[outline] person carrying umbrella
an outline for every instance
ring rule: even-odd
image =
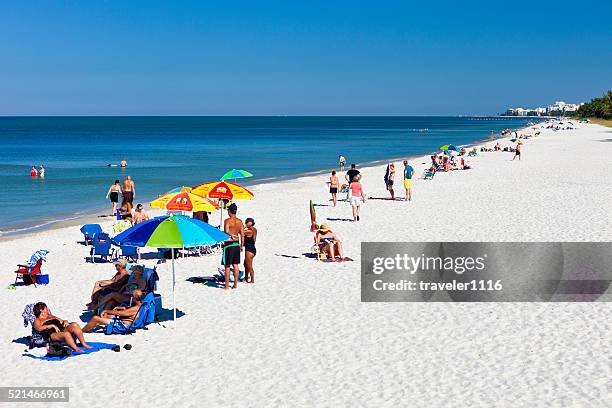
[[[229,218],[224,221],[224,232],[230,236],[229,239],[224,242],[222,256],[222,264],[225,268],[225,284],[224,289],[229,289],[230,277],[230,268],[233,267],[234,275],[234,282],[233,289],[237,288],[239,276],[240,255],[242,250],[242,243],[244,239],[244,225],[241,219],[237,218],[237,205],[233,203],[227,207]]]

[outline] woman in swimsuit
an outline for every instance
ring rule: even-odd
[[[112,204],[112,214],[110,215],[116,215],[117,206],[118,202],[119,194],[122,192],[119,180],[115,180],[115,182],[109,189],[107,193],[106,198],[110,198],[110,200]]]
[[[76,345],[74,338],[75,336],[83,348],[93,348],[85,340],[81,329],[76,323],[63,320],[50,314],[48,308],[45,303],[39,302],[34,306],[33,311],[36,318],[33,323],[33,328],[48,342],[53,341],[62,342],[66,344],[76,352],[83,352],[83,350]]]
[[[319,232],[316,238],[316,242],[317,246],[322,245],[322,250],[327,251],[333,261],[337,255],[342,259],[344,258],[343,253],[342,247],[342,243],[338,237],[332,232],[326,224],[322,224],[319,228]]]
[[[243,245],[245,252],[245,259],[244,263],[245,271],[245,282],[250,283],[254,283],[254,279],[253,258],[255,257],[256,253],[255,243],[257,238],[257,229],[254,227],[255,223],[253,218],[247,218],[245,221],[245,227],[243,235],[244,236]]]
[[[386,188],[389,192],[391,196],[392,201],[393,200],[395,199],[393,185],[394,184],[395,168],[394,163],[390,163],[387,168],[387,171],[385,179],[386,183]]]
[[[339,181],[337,176],[336,175],[336,171],[332,171],[330,179],[330,193],[332,196],[333,204],[335,208],[337,201],[337,196],[339,185]]]

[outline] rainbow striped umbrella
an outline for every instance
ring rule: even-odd
[[[157,217],[136,225],[116,236],[113,240],[121,245],[127,245],[141,247],[171,248],[172,250],[173,303],[175,327],[176,327],[175,268],[174,252],[176,248],[190,248],[200,246],[213,245],[231,238],[228,234],[217,229],[202,221],[181,215],[174,216],[165,216]]]

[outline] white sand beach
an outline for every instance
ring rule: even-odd
[[[89,248],[76,242],[82,239],[78,226],[55,229],[0,242],[2,281],[0,336],[4,386],[70,386],[71,407],[317,406],[420,407],[612,407],[611,303],[361,303],[360,298],[360,244],[364,241],[612,241],[610,162],[612,155],[612,128],[578,123],[575,130],[553,132],[547,128],[525,142],[521,161],[511,161],[513,152],[484,152],[467,159],[473,169],[437,174],[432,181],[420,178],[430,158],[411,158],[417,179],[413,181],[413,202],[369,200],[363,205],[360,222],[348,222],[352,212],[347,202],[331,207],[325,174],[254,186],[255,200],[238,203],[239,218],[254,217],[259,232],[255,262],[256,283],[228,291],[186,281],[191,277],[214,275],[219,265],[220,257],[189,257],[177,260],[177,329],[167,320],[127,336],[86,335],[91,341],[133,345],[132,350],[117,353],[108,350],[58,361],[39,361],[22,355],[27,347],[12,341],[30,333],[21,320],[24,305],[43,300],[57,316],[78,322],[94,281],[114,275],[113,265],[86,263]],[[306,256],[312,245],[308,201],[317,203],[318,222],[327,222],[343,241],[346,255],[355,262],[323,263]],[[7,288],[13,282],[15,266],[41,247],[50,251],[44,270],[50,275],[50,285]],[[362,169],[364,188],[368,196],[385,197],[384,164]],[[166,309],[171,307],[171,262],[158,264],[159,288]],[[156,266],[155,259],[144,259],[143,264]],[[396,182],[398,196],[404,195],[401,183]]]

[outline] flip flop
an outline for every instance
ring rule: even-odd
[[[112,347],[112,350],[116,352],[120,352],[121,349],[119,345],[116,345]]]
[[[125,350],[131,350],[132,346],[129,344],[125,344],[124,347]]]

